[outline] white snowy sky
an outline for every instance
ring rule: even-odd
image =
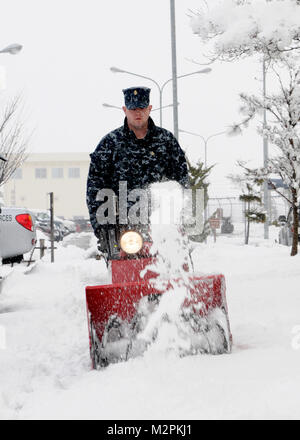
[[[159,106],[159,93],[154,83],[124,74],[112,74],[109,67],[115,66],[151,77],[161,84],[171,77],[170,0],[109,0],[42,0],[4,0],[1,5],[0,28],[0,48],[16,41],[25,47],[18,56],[0,55],[0,64],[6,69],[6,89],[1,92],[2,104],[6,98],[21,92],[24,99],[28,126],[35,129],[31,147],[31,152],[92,152],[102,136],[123,123],[123,113],[115,109],[107,109],[101,105],[105,102],[119,106],[123,104],[122,88],[139,85],[152,87],[151,99],[154,108]],[[178,80],[179,128],[185,130],[198,133],[205,137],[224,130],[230,123],[240,120],[238,93],[242,91],[261,91],[261,66],[252,59],[235,64],[223,63],[214,64],[212,73],[192,76]],[[252,160],[254,165],[261,165],[263,160],[262,141],[254,127],[235,139],[219,136],[209,141],[207,159],[208,164],[218,163],[211,176],[211,196],[232,195],[232,186],[225,176],[234,171],[234,165],[237,159]],[[192,34],[188,15],[189,9],[196,10],[202,4],[200,0],[176,0],[177,53],[177,71],[179,75],[199,70],[201,66],[193,64],[190,59],[205,63],[204,48],[198,37]],[[191,160],[204,159],[204,145],[200,138],[181,133],[179,141]],[[167,129],[173,130],[172,108],[163,109],[163,124]],[[172,88],[171,83],[166,86],[163,96],[163,105],[172,103]],[[153,112],[152,117],[159,124],[159,112]]]

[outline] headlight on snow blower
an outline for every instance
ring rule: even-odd
[[[133,254],[137,253],[142,249],[143,245],[143,239],[141,235],[138,232],[134,231],[128,231],[123,234],[120,239],[120,246],[122,250],[128,254]]]

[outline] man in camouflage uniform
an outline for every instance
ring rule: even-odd
[[[109,133],[102,139],[94,152],[90,155],[91,159],[87,183],[87,202],[92,226],[98,239],[104,226],[98,224],[96,216],[97,210],[102,202],[95,200],[99,189],[110,188],[118,195],[120,181],[126,181],[128,192],[137,188],[144,188],[153,183],[168,180],[174,180],[186,187],[188,186],[188,174],[187,165],[184,153],[172,133],[162,128],[156,126],[150,116],[152,107],[149,103],[150,89],[145,87],[134,87],[123,90],[125,101],[124,112],[126,116],[123,126]]]

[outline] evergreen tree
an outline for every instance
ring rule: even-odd
[[[187,160],[189,175],[189,181],[190,187],[193,191],[193,214],[195,214],[195,206],[194,206],[196,198],[195,193],[197,189],[204,189],[204,209],[206,208],[208,201],[208,189],[209,183],[207,182],[207,178],[210,172],[214,165],[207,168],[204,168],[203,162],[199,161],[194,166],[190,163],[188,159]],[[208,221],[205,221],[203,230],[201,234],[197,235],[189,236],[193,241],[203,242],[209,234],[210,230]]]
[[[237,164],[242,167],[246,172],[242,175],[231,175],[227,177],[231,180],[241,188],[242,193],[239,197],[240,200],[244,202],[245,207],[244,212],[246,224],[245,233],[245,244],[249,244],[250,228],[250,222],[260,223],[264,223],[266,220],[266,214],[261,210],[262,200],[261,196],[263,180],[257,179],[248,174],[247,169],[242,161]]]

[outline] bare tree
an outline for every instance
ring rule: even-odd
[[[0,161],[0,186],[7,182],[12,177],[15,172],[22,164],[27,157],[27,152],[30,136],[31,135],[26,135],[24,125],[20,118],[21,100],[20,96],[17,96],[7,104],[0,118],[0,156],[2,156],[2,161]]]

